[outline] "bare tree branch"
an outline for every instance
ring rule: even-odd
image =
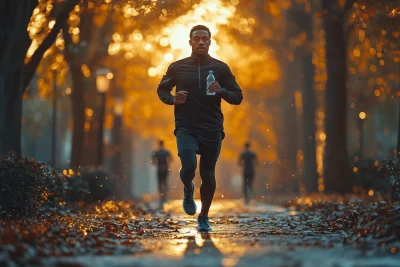
[[[80,33],[81,41],[85,41],[87,44],[91,41],[93,32],[93,22],[94,14],[93,10],[90,10],[89,5],[89,1],[85,0],[83,13],[82,13],[80,17],[81,17]]]
[[[25,57],[26,50],[22,52],[23,46],[22,41],[25,41],[25,36],[27,32],[27,27],[29,23],[32,13],[38,2],[37,0],[29,0],[25,2],[21,1],[7,1],[1,5],[5,12],[1,29],[1,34],[7,35],[5,40],[1,40],[0,48],[1,48],[2,57],[0,57],[0,69],[12,69],[9,63],[16,64],[20,63],[14,58],[21,56],[22,53]]]
[[[65,24],[62,29],[63,37],[65,44],[64,54],[67,61],[69,63],[73,61],[73,53],[72,51],[74,47],[73,47],[74,45],[72,41],[72,38],[68,31],[68,24]]]
[[[356,0],[347,0],[343,9],[342,13],[340,15],[341,19],[342,18],[346,15],[347,11],[351,10]]]
[[[95,53],[94,54],[91,58],[88,63],[89,68],[92,68],[99,63],[101,59],[105,56],[104,54],[107,50],[108,46],[109,45],[104,42],[105,37],[106,38],[112,37],[111,36],[113,29],[114,24],[112,20],[111,20],[113,13],[112,9],[107,13],[107,17],[103,26],[100,32],[100,41]],[[106,48],[103,46],[107,46]]]
[[[56,39],[57,35],[64,26],[66,24],[69,14],[73,9],[79,2],[79,0],[68,0],[64,5],[56,17],[56,22],[54,26],[43,42],[42,42],[33,55],[30,60],[25,67],[24,84],[24,90],[28,85],[34,74],[45,52],[49,49]]]

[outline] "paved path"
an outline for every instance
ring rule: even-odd
[[[166,214],[162,213],[153,216],[169,216],[172,227],[165,229],[151,229],[153,237],[140,239],[140,244],[144,249],[142,253],[133,255],[105,256],[81,256],[77,257],[48,259],[47,266],[93,266],[97,267],[130,266],[219,266],[227,267],[240,266],[324,266],[328,267],[367,266],[400,266],[400,259],[399,254],[395,255],[383,254],[376,250],[372,253],[343,245],[344,232],[331,232],[316,228],[311,214],[297,213],[296,211],[261,203],[253,203],[246,207],[240,200],[219,200],[214,203],[210,212],[211,224],[213,231],[207,234],[201,234],[196,231],[196,216],[188,216],[182,213],[181,200],[167,202],[164,207]]]

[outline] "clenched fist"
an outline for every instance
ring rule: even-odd
[[[175,97],[174,98],[174,104],[176,105],[180,105],[185,103],[186,101],[187,96],[188,92],[186,91],[181,91],[177,92]]]

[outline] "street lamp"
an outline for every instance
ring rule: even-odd
[[[59,64],[54,62],[51,66],[53,77],[53,88],[52,109],[52,135],[51,156],[51,162],[53,166],[54,168],[56,164],[56,138],[57,118],[57,85],[56,81],[57,77],[57,70],[59,66]]]
[[[115,115],[120,116],[122,115],[123,111],[123,102],[121,98],[116,98],[115,101],[114,111]]]
[[[122,163],[121,165],[122,157],[122,137],[123,139],[122,132],[123,123],[122,121],[123,107],[123,103],[122,98],[116,98],[115,100],[114,113],[114,117],[112,133],[112,141],[114,149],[114,155],[112,163],[112,168],[115,175],[119,178],[121,178],[121,173]],[[124,182],[122,181],[120,180],[120,182]]]
[[[110,80],[112,79],[113,75],[109,69],[105,68],[100,68],[96,70],[96,88],[99,93],[100,93],[101,97],[101,106],[99,116],[99,129],[98,144],[97,149],[98,147],[97,158],[97,166],[102,166],[103,164],[104,153],[103,150],[104,126],[105,111],[106,103],[106,94],[108,91],[110,87]]]
[[[364,146],[363,148],[364,130],[363,128],[364,124],[364,120],[365,120],[367,116],[365,112],[360,112],[359,115],[359,129],[360,133],[359,140],[359,168],[361,172],[363,168],[362,164],[363,162],[363,154]]]

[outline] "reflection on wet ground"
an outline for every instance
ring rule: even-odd
[[[144,248],[149,251],[156,251],[156,257],[161,258],[169,258],[174,259],[193,257],[200,257],[205,255],[209,255],[213,257],[223,257],[225,254],[233,257],[242,257],[245,253],[254,252],[260,249],[260,246],[250,242],[242,242],[245,240],[234,240],[226,238],[221,238],[215,237],[213,233],[202,233],[198,232],[194,233],[190,232],[181,236],[177,236],[173,239],[155,240],[144,240],[141,242]]]
[[[314,218],[309,214],[302,214],[292,210],[263,203],[254,202],[246,207],[241,200],[218,200],[214,202],[210,212],[210,221],[213,231],[209,233],[200,233],[196,230],[197,216],[188,216],[182,212],[181,199],[168,202],[164,206],[164,211],[155,214],[153,220],[165,220],[167,223],[165,227],[158,228],[144,229],[149,235],[140,239],[140,244],[143,248],[141,253],[130,256],[123,255],[117,256],[89,256],[59,259],[50,259],[49,265],[62,262],[78,263],[84,266],[108,267],[115,266],[221,266],[225,267],[259,265],[265,266],[400,266],[400,260],[394,257],[368,258],[363,252],[342,244],[344,233],[340,232],[329,232],[317,226],[321,218]],[[201,207],[201,203],[197,199],[198,211]]]
[[[228,215],[237,215],[254,214],[277,213],[288,211],[286,209],[281,207],[271,205],[264,203],[252,201],[249,205],[244,205],[244,202],[240,200],[215,200],[210,208],[210,212],[209,214],[211,218],[215,216]],[[176,216],[193,217],[191,216],[187,216],[183,213],[182,208],[182,200],[174,200],[164,204],[164,211],[173,215]],[[201,210],[201,201],[197,199],[195,201],[197,205],[197,211]]]
[[[197,216],[188,216],[182,212],[182,204],[181,200],[175,200],[169,202],[164,205],[164,211],[169,213],[179,227],[178,232],[169,237],[161,239],[148,239],[140,241],[143,247],[150,251],[157,251],[157,257],[162,258],[183,258],[207,255],[223,257],[223,255],[229,255],[233,257],[240,257],[246,253],[253,252],[260,249],[260,247],[255,240],[236,240],[241,236],[245,235],[248,231],[252,234],[259,229],[254,227],[249,228],[245,227],[250,220],[254,220],[256,214],[262,216],[288,212],[283,208],[255,202],[250,205],[246,206],[239,200],[230,200],[216,201],[210,209],[210,222],[214,231],[207,233],[201,233],[196,230],[197,220]],[[200,200],[195,200],[199,211],[201,208],[201,204]]]

